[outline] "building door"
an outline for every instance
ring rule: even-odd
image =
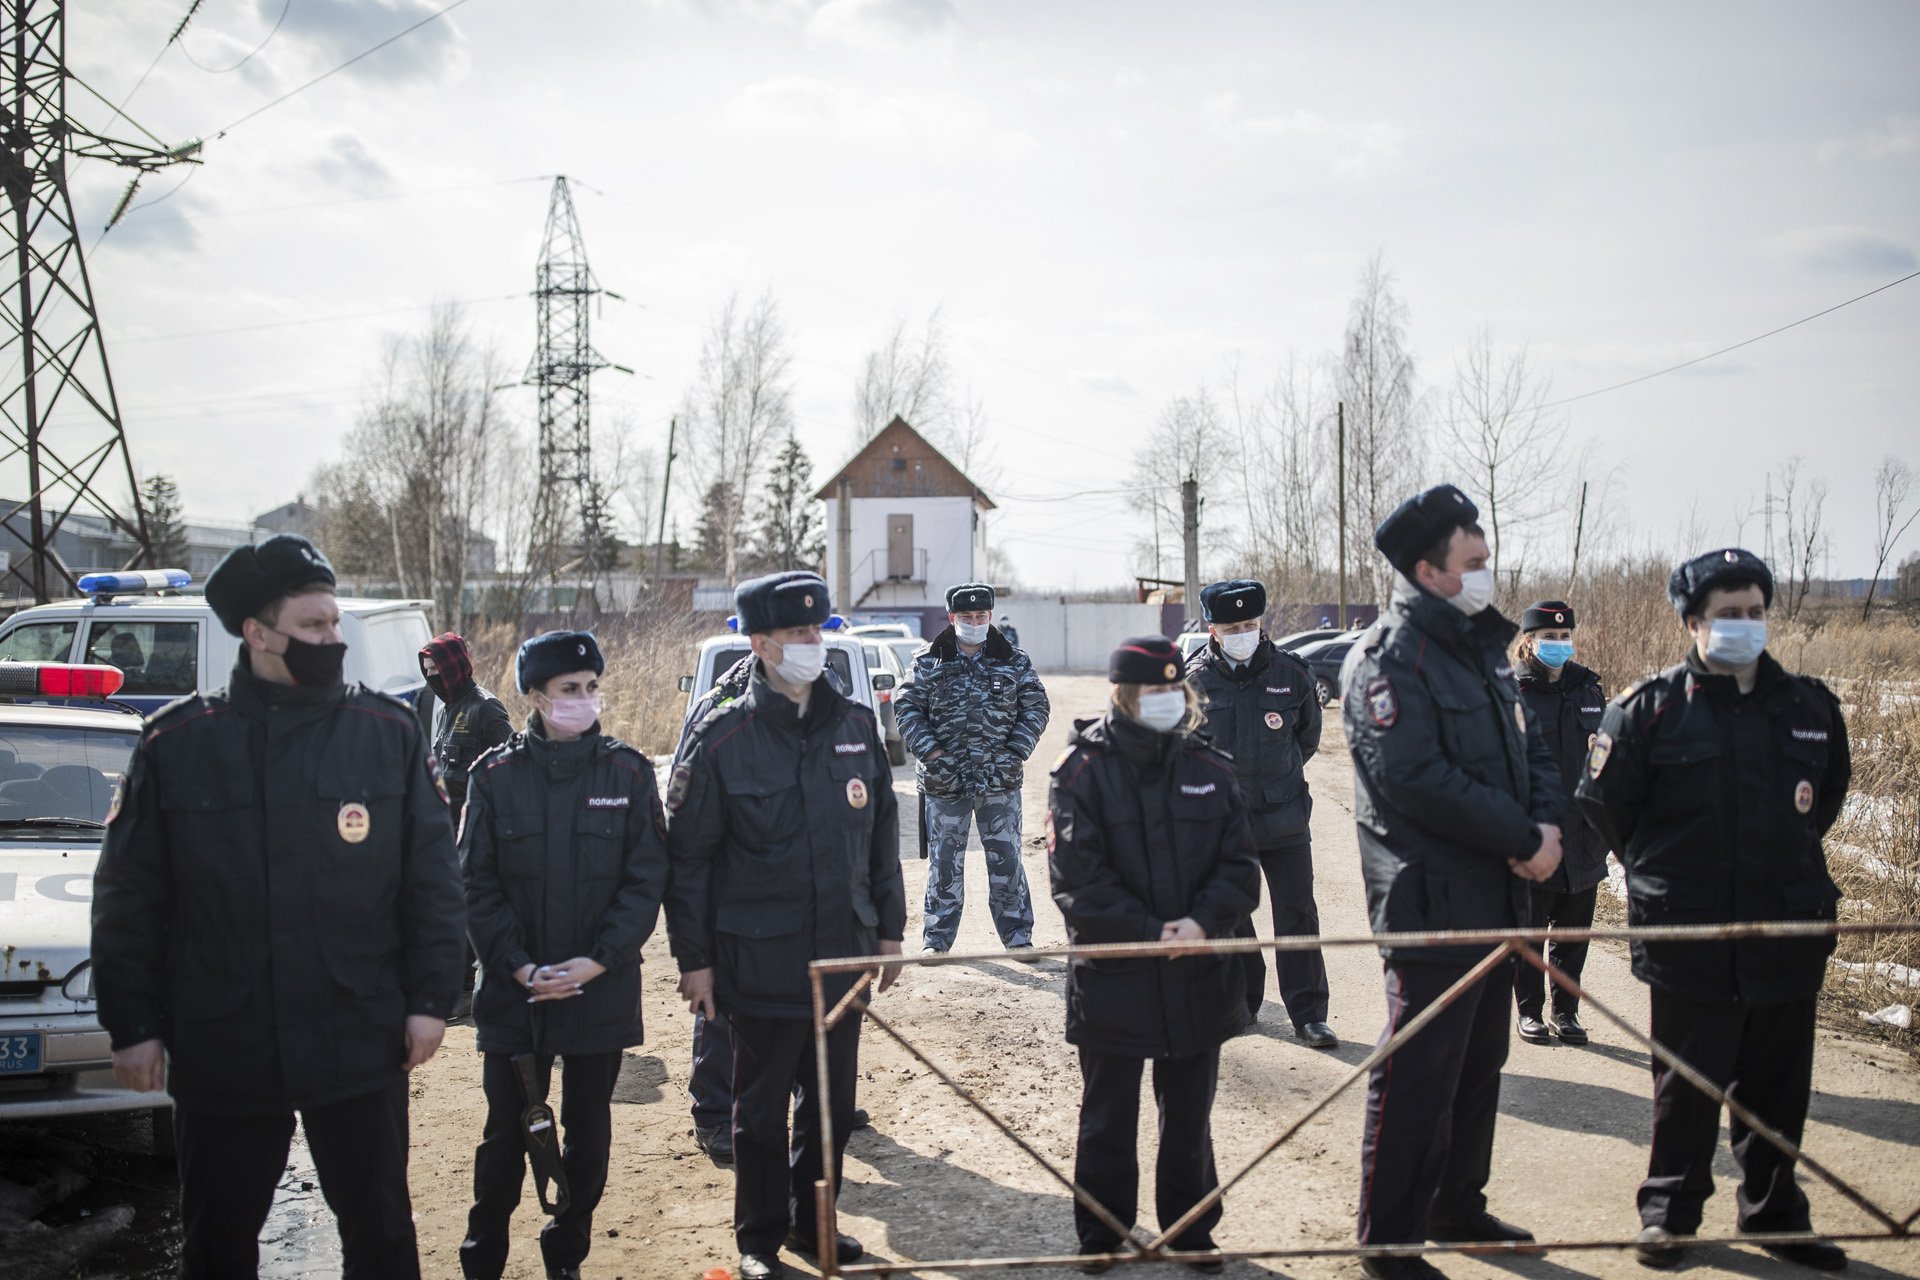
[[[911,580],[913,576],[914,543],[913,538],[913,516],[908,513],[888,516],[887,577],[894,580]]]

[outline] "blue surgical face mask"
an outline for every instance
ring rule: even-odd
[[[1767,622],[1763,620],[1716,618],[1708,621],[1709,633],[1704,653],[1706,657],[1728,667],[1741,668],[1751,665],[1761,656],[1767,646]]]
[[[1573,641],[1543,640],[1535,645],[1534,654],[1544,666],[1555,670],[1562,668],[1573,658],[1575,651]]]

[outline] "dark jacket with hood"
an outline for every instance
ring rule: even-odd
[[[420,658],[431,658],[438,670],[416,697],[415,706],[423,733],[428,737],[433,770],[443,785],[456,826],[466,798],[469,770],[485,754],[514,735],[510,717],[501,700],[474,680],[469,650],[459,636],[438,636],[420,649]],[[444,708],[436,726],[436,709]]]
[[[1257,906],[1261,871],[1232,761],[1197,734],[1159,734],[1116,712],[1102,719],[1078,721],[1051,779],[1047,849],[1053,894],[1073,945],[1160,940],[1164,923],[1190,916],[1214,939],[1231,937]],[[1243,958],[1224,954],[1185,957],[1076,960],[1068,970],[1066,1040],[1099,1052],[1141,1057],[1186,1057],[1212,1049],[1248,1024]]]
[[[836,692],[824,675],[814,682],[804,717],[792,700],[771,688],[756,657],[746,694],[715,707],[694,727],[670,779],[667,801],[671,871],[666,911],[673,953],[683,973],[713,967],[716,1001],[721,1012],[767,1017],[811,1017],[812,1001],[807,965],[810,960],[875,954],[879,940],[902,940],[907,907],[900,865],[897,801],[874,712]],[[852,984],[847,976],[825,984],[832,1000]]]
[[[1264,851],[1297,839],[1308,833],[1312,802],[1304,775],[1304,764],[1317,752],[1323,719],[1312,672],[1301,659],[1282,651],[1265,637],[1244,665],[1230,662],[1213,639],[1187,659],[1186,676],[1206,697],[1204,729],[1215,745],[1232,756],[1249,809],[1256,846]]]
[[[155,714],[134,752],[94,876],[93,954],[100,1018],[116,1049],[158,1037],[168,1046],[168,1091],[183,1105],[227,1115],[263,1114],[348,1100],[403,1080],[407,1016],[447,1017],[462,985],[461,890],[447,811],[428,772],[426,748],[407,703],[354,685],[308,688],[275,684],[254,676],[243,648],[226,690],[183,699]]]
[[[478,1048],[487,1053],[590,1054],[612,1052],[643,1042],[640,951],[656,925],[668,875],[664,822],[653,765],[642,753],[594,729],[575,741],[553,742],[536,714],[523,732],[485,756],[473,770],[460,843],[470,935],[484,975],[473,999]],[[552,964],[584,955],[607,969],[570,999],[532,1004],[514,975],[524,966]]]
[[[1564,859],[1552,878],[1540,887],[1575,894],[1593,887],[1606,878],[1607,844],[1574,803],[1574,791],[1584,773],[1584,767],[1607,704],[1599,674],[1577,663],[1566,662],[1557,681],[1536,661],[1523,658],[1515,665],[1523,701],[1554,756],[1558,769],[1565,808],[1561,826]]]
[[[941,799],[960,799],[1020,790],[1024,763],[1035,748],[1050,718],[1050,701],[1026,654],[1012,645],[996,627],[991,627],[982,649],[971,659],[960,652],[954,629],[949,626],[915,657],[911,680],[895,695],[894,704],[903,744],[917,758],[917,779],[922,794]]]
[[[1559,774],[1547,742],[1526,712],[1506,650],[1519,629],[1491,606],[1472,616],[1402,580],[1386,614],[1351,648],[1342,675],[1344,724],[1355,768],[1355,815],[1373,930],[1377,933],[1518,927],[1530,920],[1529,882],[1514,874],[1508,862],[1531,858],[1542,845],[1538,825],[1562,822],[1563,802]],[[1485,956],[1486,947],[1382,948],[1393,960],[1470,964]]]
[[[1652,926],[1775,920],[1835,920],[1839,893],[1827,870],[1822,841],[1843,807],[1851,772],[1850,746],[1840,704],[1818,679],[1788,672],[1768,654],[1761,655],[1753,691],[1742,696],[1734,676],[1711,673],[1691,651],[1687,659],[1632,689],[1608,707],[1577,791],[1579,805],[1619,853],[1627,874],[1630,924]],[[1690,1000],[1761,1005],[1811,998],[1822,986],[1834,938],[1632,944],[1634,973],[1644,981]]]

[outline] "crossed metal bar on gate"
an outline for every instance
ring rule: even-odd
[[[1888,922],[1772,922],[1626,928],[1463,930],[1335,936],[1225,939],[1183,943],[1140,942],[1022,950],[1017,959],[1175,958],[1212,952],[1228,954],[1350,946],[1416,947],[1490,945],[1493,949],[1409,1023],[1384,1042],[1242,1167],[1178,1220],[1145,1241],[1010,1127],[983,1102],[862,1000],[879,968],[889,965],[935,966],[1017,958],[1006,952],[905,956],[870,956],[811,962],[809,970],[813,1001],[819,1123],[824,1142],[832,1142],[828,1034],[850,1011],[869,1020],[983,1116],[1122,1240],[1127,1251],[1118,1253],[839,1264],[836,1205],[830,1159],[815,1186],[816,1234],[822,1276],[885,1275],[919,1271],[968,1271],[1067,1266],[1103,1261],[1108,1263],[1332,1257],[1405,1257],[1433,1253],[1500,1255],[1629,1248],[1633,1240],[1550,1241],[1531,1243],[1339,1245],[1186,1253],[1166,1246],[1375,1066],[1392,1055],[1512,954],[1591,1008],[1768,1141],[1886,1228],[1881,1232],[1841,1234],[1789,1233],[1679,1237],[1673,1243],[1681,1247],[1739,1243],[1751,1245],[1912,1239],[1920,1207],[1897,1219],[1820,1163],[1679,1057],[1638,1029],[1545,959],[1534,943],[1604,940],[1697,941],[1920,933],[1920,920]],[[827,975],[857,973],[853,986],[829,1009],[823,984]]]

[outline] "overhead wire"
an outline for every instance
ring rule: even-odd
[[[172,333],[111,338],[116,345],[192,339],[320,324],[334,323],[427,311],[444,304],[440,302],[370,311],[264,322],[221,328]],[[449,300],[456,306],[522,300],[526,295],[521,293]]]
[[[356,55],[252,110],[214,132],[211,137],[222,138],[234,129],[313,87],[462,6],[470,0],[452,0],[448,4]]]
[[[1902,284],[1920,277],[1920,269],[1822,310],[1731,345],[1695,358],[1614,384],[1546,403],[1540,408],[1548,409],[1562,406],[1630,387],[1716,358],[1820,318]]]
[[[115,116],[132,122],[125,114],[125,108],[132,98],[144,84],[166,52],[180,37],[205,0],[190,0],[187,10],[162,46],[117,107],[108,101],[114,115],[109,117],[109,125]]]
[[[201,71],[212,74],[225,74],[238,70],[263,50],[279,31],[290,11],[293,0],[285,0],[280,15],[266,35],[252,50],[230,66],[222,68],[208,67],[194,58],[184,41],[180,41],[180,46],[183,57],[192,65]]]

